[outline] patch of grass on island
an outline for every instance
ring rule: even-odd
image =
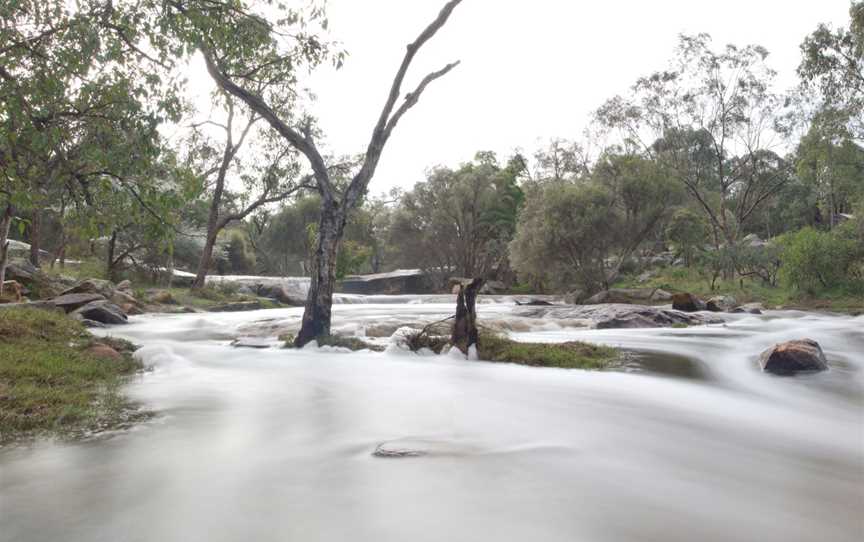
[[[494,333],[481,333],[478,342],[478,355],[481,361],[498,362],[505,362],[531,366],[579,369],[600,369],[609,368],[619,357],[618,351],[614,348],[575,341],[562,343],[534,343],[518,342]]]
[[[80,323],[62,314],[38,309],[0,309],[0,444],[41,434],[66,437],[117,427],[130,420],[133,409],[119,391],[126,378],[142,368],[142,364],[131,356],[131,344],[119,339],[96,339],[86,331]],[[86,351],[96,343],[107,345],[121,352],[121,359],[105,359]]]

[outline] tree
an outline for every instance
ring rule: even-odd
[[[94,0],[83,0],[73,6],[58,0],[41,1],[25,0],[5,4],[0,10],[4,23],[0,28],[0,120],[4,126],[0,149],[4,217],[14,217],[20,211],[30,216],[31,262],[38,266],[42,218],[60,198],[63,211],[72,200],[89,204],[96,185],[115,181],[132,196],[137,188],[116,172],[133,166],[141,172],[161,153],[162,142],[155,127],[164,119],[176,120],[179,110],[175,85],[166,84],[149,68],[159,62],[138,49],[122,27],[135,20],[128,5],[119,6]],[[5,218],[0,224],[0,247],[7,243],[8,225]],[[5,272],[5,259],[0,265],[0,284]]]
[[[374,174],[385,145],[402,116],[415,105],[429,84],[452,70],[459,62],[455,62],[425,76],[397,107],[406,74],[416,54],[444,25],[460,0],[448,1],[437,16],[407,48],[401,64],[397,71],[361,163],[344,190],[334,183],[331,172],[316,143],[312,119],[308,116],[299,120],[282,114],[272,101],[278,90],[294,84],[297,59],[319,61],[327,55],[327,47],[308,35],[289,34],[300,44],[290,47],[291,54],[285,54],[285,27],[302,20],[299,14],[290,12],[274,24],[248,10],[245,2],[189,2],[174,0],[167,3],[179,16],[171,20],[174,32],[203,55],[209,73],[222,90],[242,101],[255,113],[260,116],[288,143],[308,159],[322,204],[312,276],[301,328],[294,342],[298,347],[330,333],[332,297],[336,279],[337,253],[350,212],[359,205]],[[268,81],[264,88],[250,87],[250,81]],[[324,13],[317,9],[311,16],[320,18]]]
[[[630,98],[616,97],[606,102],[597,112],[597,118],[606,127],[619,130],[628,148],[638,149],[659,162],[684,187],[705,215],[717,235],[716,243],[734,244],[744,226],[768,200],[780,190],[789,179],[787,162],[771,151],[772,140],[777,136],[773,125],[781,100],[770,90],[775,74],[765,63],[768,53],[763,47],[752,45],[741,48],[729,44],[720,53],[712,50],[709,35],[701,34],[696,36],[681,36],[673,68],[640,78],[634,86]]]
[[[201,254],[192,288],[196,289],[204,286],[213,255],[213,250],[220,232],[231,223],[241,221],[265,205],[282,201],[303,187],[310,188],[299,177],[298,167],[292,146],[286,144],[271,131],[265,129],[258,132],[257,155],[244,162],[239,157],[239,151],[261,117],[252,112],[240,124],[239,137],[235,140],[236,116],[243,115],[232,96],[223,96],[228,114],[224,124],[210,120],[203,124],[216,126],[224,132],[223,152],[216,155],[217,162],[214,166],[208,159],[214,155],[212,143],[203,135],[198,133],[195,139],[201,147],[199,153],[203,155],[202,174],[210,200],[205,243]],[[238,193],[232,193],[226,184],[230,173],[243,189]]]
[[[513,158],[504,169],[499,166],[493,152],[478,152],[473,162],[466,163],[456,170],[444,167],[433,169],[424,182],[417,183],[412,190],[404,195],[395,214],[390,232],[390,242],[398,254],[398,260],[405,266],[420,267],[442,279],[449,275],[472,277],[498,275],[507,263],[507,245],[515,233],[517,213],[524,196],[516,181],[523,166],[520,158]]]
[[[708,238],[708,233],[703,220],[700,215],[687,208],[682,208],[675,211],[666,228],[666,238],[683,258],[685,266],[690,267],[698,250],[705,244]]]
[[[864,139],[864,2],[854,0],[850,7],[850,27],[835,30],[821,23],[817,28],[801,45],[802,60],[798,68],[798,73],[802,80],[802,90],[810,96],[815,97],[821,102],[818,108],[832,110],[841,114],[846,119],[849,129],[857,140]]]

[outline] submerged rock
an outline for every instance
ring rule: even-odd
[[[244,301],[240,302],[228,303],[211,307],[208,310],[212,312],[234,312],[258,310],[262,308],[260,301]]]
[[[746,313],[760,315],[764,309],[761,303],[751,303],[738,306],[733,308],[728,312],[735,313]]]
[[[793,375],[799,372],[815,372],[828,370],[827,360],[818,342],[810,339],[803,339],[784,342],[776,345],[764,351],[760,357],[760,365],[763,371],[779,375]]]
[[[231,346],[245,348],[266,349],[272,346],[271,342],[266,339],[254,337],[241,337],[234,340],[230,343]]]
[[[689,314],[681,311],[641,305],[623,304],[597,304],[599,305],[569,306],[529,309],[522,309],[513,314],[517,316],[555,319],[560,320],[579,320],[587,322],[591,326],[599,329],[671,327],[677,324],[698,325],[713,323],[722,323],[721,319],[701,315]]]

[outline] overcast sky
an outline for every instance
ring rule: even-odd
[[[820,22],[847,25],[849,0],[463,0],[445,27],[420,51],[409,74],[405,91],[411,90],[424,74],[458,58],[462,65],[429,86],[418,104],[404,118],[393,134],[369,190],[375,195],[395,186],[409,188],[422,179],[426,168],[439,164],[455,166],[471,158],[477,150],[493,150],[503,159],[516,148],[531,153],[554,137],[578,139],[592,111],[608,98],[625,92],[638,76],[666,67],[680,33],[708,32],[718,47],[726,43],[763,45],[770,51],[769,64],[779,72],[779,85],[784,88],[795,85],[800,43]],[[444,0],[327,0],[332,35],[340,40],[350,56],[342,70],[321,69],[308,84],[319,97],[313,111],[320,121],[331,150],[342,155],[363,151],[406,45],[435,17]]]

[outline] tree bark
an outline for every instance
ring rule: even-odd
[[[0,295],[3,295],[3,284],[5,280],[5,276],[8,259],[8,247],[9,243],[8,238],[9,232],[14,215],[14,208],[11,204],[7,204],[2,216],[0,216]]]
[[[470,346],[478,344],[478,331],[476,325],[476,297],[484,282],[484,278],[474,278],[468,286],[461,285],[457,297],[457,305],[454,324],[451,336],[451,343],[460,350],[463,354],[468,355]]]
[[[30,233],[30,249],[29,260],[32,265],[36,267],[40,267],[40,241],[42,226],[42,212],[39,208],[34,208],[31,218]]]
[[[332,202],[327,206],[323,207],[319,225],[317,245],[312,264],[312,275],[300,331],[295,340],[295,346],[299,348],[313,340],[330,335],[332,299],[336,281],[336,265],[339,246],[346,222],[345,214]]]
[[[112,233],[108,243],[107,249],[106,262],[106,276],[109,280],[113,280],[114,268],[114,255],[116,248],[117,232],[115,229]]]

